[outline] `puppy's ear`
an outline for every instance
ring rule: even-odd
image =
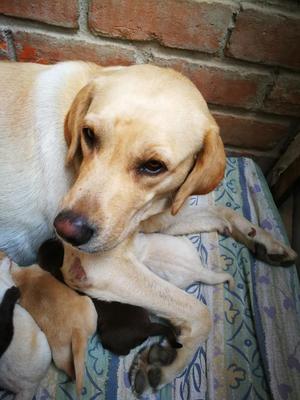
[[[173,201],[171,211],[174,216],[183,204],[187,197],[191,195],[199,195],[206,194],[216,188],[216,187],[223,178],[226,164],[226,158],[223,144],[219,134],[219,129],[216,123],[214,121],[210,126],[204,138],[203,147],[197,156],[196,161],[193,168],[182,185],[179,189]]]
[[[81,160],[82,155],[80,145],[80,136],[82,128],[83,119],[87,112],[92,100],[92,84],[88,84],[79,91],[74,100],[65,118],[64,127],[64,133],[66,142],[68,146],[68,150],[66,162],[67,166],[73,161],[75,161],[77,165]]]
[[[38,251],[37,258],[37,262],[40,267],[45,270],[52,273],[58,270],[62,267],[64,256],[64,248],[62,243],[58,238],[53,238],[47,240],[43,242]]]

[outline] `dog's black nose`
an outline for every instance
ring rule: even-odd
[[[54,221],[54,226],[58,235],[66,241],[72,244],[72,245],[77,246],[87,243],[94,234],[94,230],[88,223],[86,218],[82,215],[77,214],[72,211],[61,211],[56,217]]]

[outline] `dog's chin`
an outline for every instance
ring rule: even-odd
[[[72,248],[73,247],[79,250],[80,252],[92,254],[96,253],[107,252],[112,250],[122,242],[122,241],[121,237],[119,239],[111,241],[105,243],[96,241],[97,240],[93,240],[84,244],[77,246],[72,245]]]

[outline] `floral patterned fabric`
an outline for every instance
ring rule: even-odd
[[[231,239],[211,233],[189,235],[206,268],[222,268],[234,276],[236,284],[235,290],[230,292],[227,285],[208,286],[203,284],[192,285],[187,291],[208,305],[213,319],[213,329],[207,342],[200,347],[183,373],[158,393],[142,397],[142,400],[187,400],[260,399],[297,400],[300,395],[300,294],[299,283],[295,267],[272,267],[255,259],[244,246]],[[197,207],[207,204],[215,204],[227,206],[242,214],[254,223],[258,224],[282,241],[287,240],[277,211],[264,178],[253,161],[243,158],[228,158],[225,178],[222,183],[213,193],[206,196],[193,196],[190,200],[190,207]],[[131,391],[128,379],[128,372],[136,350],[125,357],[117,357],[104,350],[95,334],[90,341],[86,359],[86,375],[82,399],[131,400],[135,398]],[[66,376],[52,366],[42,382],[34,400],[76,399],[74,385],[67,380]],[[0,390],[0,399],[12,400],[14,396]]]

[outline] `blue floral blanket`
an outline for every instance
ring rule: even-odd
[[[300,398],[300,291],[296,267],[272,267],[254,258],[244,246],[227,237],[219,236],[216,232],[188,235],[207,268],[218,266],[234,276],[236,284],[235,291],[229,291],[226,285],[209,286],[202,284],[192,285],[187,291],[207,304],[213,318],[213,327],[207,343],[201,345],[188,366],[176,380],[155,394],[143,397],[142,400],[155,400],[248,399],[280,399],[296,400]],[[288,242],[279,216],[264,178],[260,170],[253,161],[243,158],[228,158],[225,179],[214,192],[206,196],[195,196],[190,198],[190,207],[196,207],[214,203],[232,208],[271,233],[278,239]],[[86,358],[85,383],[82,395],[82,400],[130,400],[135,398],[131,391],[128,378],[128,373],[132,360],[138,348],[125,357],[117,357],[102,348],[96,334],[90,341]],[[68,381],[65,375],[52,366],[40,386],[34,400],[63,399],[76,399],[74,385]],[[0,399],[12,400],[14,396],[0,390]]]

